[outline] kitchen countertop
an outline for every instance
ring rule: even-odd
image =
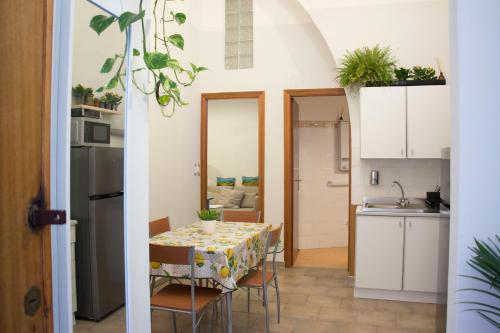
[[[362,206],[360,205],[358,206],[357,207],[356,213],[357,215],[366,216],[401,216],[424,217],[438,217],[442,218],[449,217],[450,213],[449,209],[442,205],[441,204],[441,209],[439,213],[416,213],[400,212],[402,213],[394,212],[363,212],[362,210]]]

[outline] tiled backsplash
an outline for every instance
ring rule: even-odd
[[[352,194],[353,204],[361,204],[363,196],[400,196],[401,194],[398,187],[392,187],[392,182],[395,180],[401,183],[404,189],[406,197],[425,197],[427,191],[433,191],[440,182],[440,165],[441,161],[436,159],[372,159],[368,160],[359,160],[359,165],[352,165]],[[369,185],[370,170],[379,170],[379,185]]]

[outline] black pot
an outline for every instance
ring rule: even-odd
[[[432,79],[430,80],[396,80],[392,82],[391,86],[416,86],[435,85],[446,85],[446,80]]]

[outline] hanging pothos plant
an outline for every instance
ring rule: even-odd
[[[95,15],[90,22],[90,27],[99,35],[117,21],[121,32],[126,31],[128,34],[128,27],[135,23],[140,21],[143,40],[141,50],[135,48],[131,51],[133,56],[138,57],[142,56],[144,66],[133,68],[131,72],[133,85],[140,91],[146,95],[155,94],[156,100],[161,107],[163,115],[169,117],[173,115],[177,107],[181,107],[188,104],[182,100],[180,88],[189,86],[193,83],[200,72],[208,69],[191,63],[188,69],[182,65],[178,60],[172,57],[170,48],[174,47],[183,50],[185,41],[181,34],[168,34],[167,26],[172,23],[180,25],[186,23],[186,14],[179,12],[175,13],[167,9],[167,2],[173,0],[154,0],[152,15],[154,27],[154,37],[152,49],[148,49],[146,42],[145,21],[145,11],[142,7],[142,0],[140,0],[138,13],[124,12],[119,17],[102,15]],[[100,87],[95,91],[99,92],[115,88],[120,84],[124,90],[125,86],[122,79],[125,75],[124,62],[129,46],[127,37],[123,54],[118,54],[105,60],[100,70],[101,73],[114,73],[106,85]],[[149,87],[143,88],[139,86],[135,78],[135,73],[145,70],[149,71],[154,81]]]

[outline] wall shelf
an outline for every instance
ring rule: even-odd
[[[70,108],[73,109],[84,109],[96,111],[103,113],[114,115],[122,115],[123,113],[119,111],[107,109],[90,105],[80,104],[76,105],[74,105]]]

